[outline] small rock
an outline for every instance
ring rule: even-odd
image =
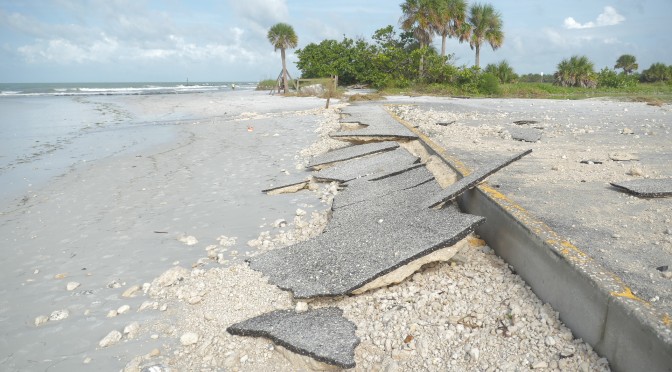
[[[136,321],[131,323],[124,328],[123,333],[123,334],[127,335],[128,338],[131,339],[135,338],[139,330],[140,326],[139,322]]]
[[[308,305],[306,302],[302,301],[298,301],[296,305],[295,311],[298,313],[306,312],[308,309]]]
[[[621,134],[628,135],[634,134],[634,131],[631,129],[626,127],[621,130]]]
[[[626,161],[639,160],[638,157],[630,153],[616,152],[612,152],[614,153],[609,153],[609,158],[614,161]]]
[[[99,345],[102,349],[103,348],[114,345],[120,341],[122,337],[122,335],[119,331],[115,330],[114,330],[109,333],[104,338],[100,340]]]
[[[57,321],[65,319],[69,317],[69,312],[66,308],[62,310],[56,310],[51,313],[49,317],[49,321]]]
[[[276,228],[284,228],[287,224],[286,220],[282,219],[276,219],[278,220],[274,221],[273,226]]]
[[[49,321],[49,317],[48,317],[44,315],[39,315],[41,316],[37,316],[34,321],[34,325],[37,327],[42,325]]]
[[[663,272],[662,271],[661,276],[667,279],[671,279],[672,277],[672,271],[665,271],[667,272]]]
[[[128,298],[133,297],[135,297],[138,291],[140,291],[141,287],[140,285],[135,285],[130,287],[122,293],[122,297]]]
[[[632,166],[626,173],[626,175],[635,176],[640,176],[640,177],[644,175],[644,173],[641,168],[640,168],[636,166]]]
[[[190,276],[190,271],[187,269],[180,266],[174,266],[166,271],[153,281],[150,288],[159,288],[172,286],[185,278]]]
[[[545,344],[548,346],[554,346],[556,342],[555,343],[555,339],[551,336],[547,336],[545,339]]]
[[[202,301],[202,297],[200,296],[195,296],[190,298],[189,297],[188,303],[192,305],[194,305],[200,303]]]
[[[192,246],[198,243],[198,240],[193,236],[183,236],[185,235],[178,237],[178,240],[188,246]]]
[[[669,266],[667,265],[662,265],[664,266],[660,266],[655,269],[659,271],[662,272],[668,271]]]
[[[548,368],[548,363],[544,361],[540,361],[536,363],[532,366],[533,369],[537,369]]]
[[[92,358],[91,357],[87,357],[83,360],[83,364],[90,364],[92,360]]]
[[[156,357],[162,354],[158,348],[155,348],[153,349],[146,355],[150,358]]]
[[[130,310],[130,306],[128,305],[123,305],[117,309],[117,313],[120,315],[125,313],[129,311]]]
[[[164,304],[158,309],[163,312],[167,310],[168,305],[166,304]]]
[[[62,279],[68,276],[68,274],[66,273],[59,273],[54,276],[54,279]]]
[[[187,346],[192,345],[197,343],[199,339],[199,335],[193,332],[187,332],[180,337],[180,342],[183,346]]]
[[[299,208],[299,209],[296,210],[296,216],[302,216],[306,215],[306,211]]]
[[[140,312],[149,308],[153,307],[154,302],[147,300],[149,301],[144,301],[140,306],[137,311]]]
[[[66,289],[68,291],[72,291],[80,286],[80,283],[78,282],[73,281],[68,283],[67,282]]]
[[[469,351],[469,354],[472,359],[477,360],[479,359],[479,355],[480,355],[479,349],[475,348],[471,348]]]
[[[113,310],[115,309],[111,310],[107,313],[106,317],[110,318],[115,317],[119,314],[118,313],[117,310]]]

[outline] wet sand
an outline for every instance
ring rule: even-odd
[[[0,364],[3,370],[74,370],[84,368],[107,370],[121,369],[135,353],[161,346],[161,341],[148,340],[125,342],[115,348],[100,348],[98,342],[113,329],[121,329],[135,321],[143,322],[158,316],[158,312],[137,312],[144,300],[141,289],[128,298],[121,295],[131,287],[143,285],[177,263],[190,267],[206,254],[205,247],[218,243],[221,236],[238,239],[221,257],[222,263],[239,262],[249,248],[246,243],[276,219],[292,219],[297,208],[310,211],[321,207],[318,200],[311,194],[266,196],[260,190],[298,174],[297,165],[302,163],[299,151],[314,142],[323,104],[322,99],[269,97],[265,92],[217,93],[143,96],[91,97],[87,99],[110,105],[136,119],[137,124],[124,130],[151,136],[151,127],[171,127],[175,136],[167,136],[162,144],[135,148],[94,161],[82,162],[44,184],[0,206],[0,234],[3,250],[0,266],[3,286],[0,290]],[[108,317],[121,308],[130,306],[129,313]],[[38,326],[34,323],[51,315],[52,319]],[[104,135],[97,138],[101,146],[105,145]]]

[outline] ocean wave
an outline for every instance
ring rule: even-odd
[[[236,89],[243,90],[252,90],[256,88],[256,83],[250,82],[237,82],[233,83],[195,83],[191,84],[179,83],[97,83],[73,84],[0,84],[0,96],[70,96],[105,95],[143,95],[166,94],[195,93],[232,90]],[[8,87],[1,87],[5,85]]]

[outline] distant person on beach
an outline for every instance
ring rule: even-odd
[[[236,86],[236,85],[232,83],[231,86],[232,90],[235,90]]]

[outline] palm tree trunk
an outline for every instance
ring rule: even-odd
[[[281,47],[281,56],[283,69],[282,74],[283,75],[284,93],[287,94],[289,89],[288,83],[288,79],[286,65],[286,58],[285,49]]]
[[[475,65],[476,67],[480,67],[480,46],[481,45],[477,44],[475,46]]]
[[[444,34],[442,36],[442,44],[441,53],[441,57],[445,57],[446,53],[446,44],[447,36],[448,35]]]

